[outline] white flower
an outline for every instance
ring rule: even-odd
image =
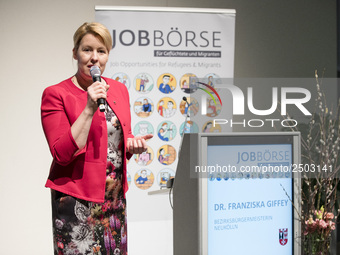
[[[78,249],[81,254],[86,254],[86,251],[91,248],[92,242],[93,244],[92,234],[89,227],[85,224],[81,224],[73,227],[72,231],[70,234],[72,237],[73,241],[76,245]]]
[[[64,225],[64,222],[58,219],[55,220],[55,225],[57,229],[62,229]]]
[[[87,219],[89,215],[90,217],[91,212],[89,207],[87,207],[81,203],[76,200],[76,203],[74,209],[75,214],[79,221],[85,222]]]

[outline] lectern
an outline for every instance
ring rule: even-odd
[[[299,255],[299,238],[301,231],[299,222],[292,203],[300,211],[300,179],[294,171],[300,162],[300,132],[277,132],[257,133],[231,133],[185,134],[183,138],[173,189],[173,212],[174,254],[180,255],[268,254]]]

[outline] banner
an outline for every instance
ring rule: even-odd
[[[219,127],[212,127],[209,120],[220,113],[222,102],[216,102],[215,98],[210,98],[211,92],[216,84],[223,78],[232,78],[234,70],[234,48],[235,10],[212,9],[152,8],[98,7],[96,9],[96,21],[105,25],[112,34],[113,45],[105,71],[103,75],[121,82],[129,89],[132,120],[131,126],[134,136],[149,134],[154,134],[153,138],[148,141],[148,151],[142,154],[133,156],[128,163],[128,174],[129,190],[127,194],[128,202],[128,221],[172,220],[171,203],[166,195],[150,195],[149,192],[166,188],[166,183],[170,178],[175,176],[182,134],[186,132],[217,132],[226,131]],[[206,92],[207,96],[203,98],[195,98],[192,85]],[[196,123],[189,118],[201,112],[207,118],[201,123]],[[202,81],[202,87],[198,86],[198,80]]]

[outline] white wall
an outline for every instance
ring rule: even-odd
[[[129,1],[107,0],[60,0],[56,1],[44,0],[1,0],[0,5],[0,46],[1,51],[0,82],[0,103],[1,115],[0,140],[0,199],[1,204],[0,217],[0,234],[1,254],[52,254],[52,234],[49,190],[43,187],[47,176],[51,158],[40,124],[40,106],[41,94],[44,88],[72,75],[75,71],[76,63],[72,61],[72,37],[75,29],[85,21],[94,21],[94,5],[166,6],[189,7],[231,8],[237,10],[236,31],[235,76],[240,77],[312,77],[315,68],[327,68],[326,77],[336,77],[336,24],[335,1],[327,0],[294,1],[264,0],[259,1],[247,0],[235,0],[231,1],[213,0],[208,1],[198,0]],[[171,231],[164,235],[158,234],[165,230],[153,222],[153,228],[148,228],[148,223],[140,223],[129,237],[130,255],[171,254]],[[170,228],[172,222],[165,222],[165,227]],[[162,252],[158,251],[163,245]]]

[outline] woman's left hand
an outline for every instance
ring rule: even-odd
[[[146,151],[147,149],[147,147],[146,140],[150,139],[154,136],[151,134],[147,134],[149,135],[140,136],[132,138],[128,138],[126,148],[129,153],[134,154],[140,154]]]

